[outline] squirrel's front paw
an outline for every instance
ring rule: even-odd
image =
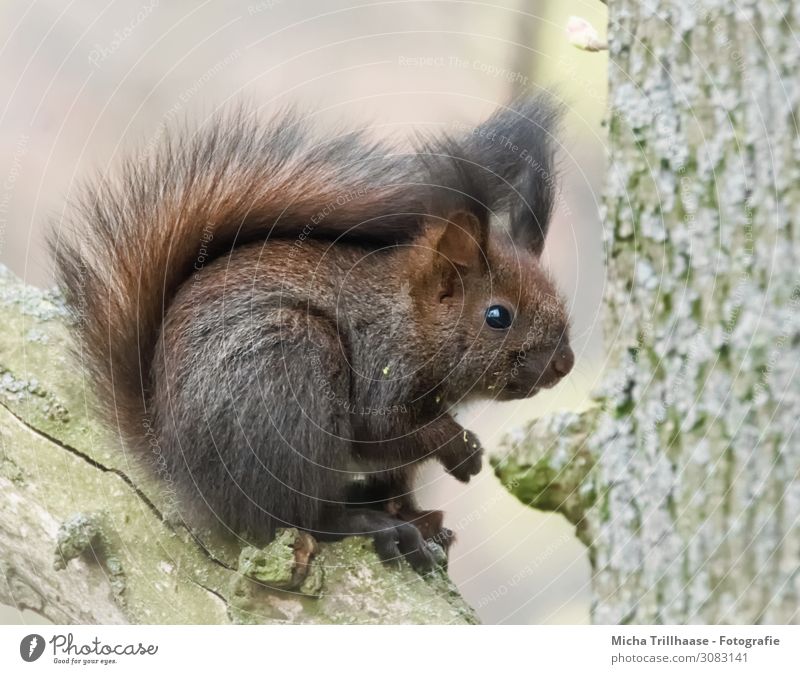
[[[464,430],[461,435],[450,442],[448,447],[449,451],[442,456],[442,463],[447,472],[460,481],[467,483],[473,475],[477,475],[481,471],[483,449],[477,437],[470,431]]]

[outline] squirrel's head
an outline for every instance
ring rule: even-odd
[[[446,367],[448,372],[437,372],[441,387],[451,398],[485,397],[507,400],[528,397],[559,382],[572,369],[574,358],[569,342],[569,323],[565,303],[540,262],[543,238],[528,241],[503,230],[495,231],[468,211],[458,211],[445,218],[433,219],[414,247],[416,258],[410,283],[418,332],[427,338],[436,335],[438,352],[431,357]]]

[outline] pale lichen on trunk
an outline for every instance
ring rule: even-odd
[[[131,465],[117,437],[99,427],[88,408],[92,388],[67,352],[66,312],[57,294],[25,286],[0,267],[0,502],[0,603],[31,609],[57,623],[473,623],[478,620],[441,568],[423,579],[405,563],[394,569],[380,563],[368,538],[319,545],[297,530],[286,530],[265,549],[248,548],[218,533],[190,531],[177,517],[164,515],[172,508],[168,486],[143,467]]]
[[[600,623],[795,622],[800,618],[800,391],[797,373],[800,352],[800,140],[798,134],[800,46],[796,40],[800,11],[792,2],[697,0],[691,3],[620,1],[610,3],[609,168],[603,214],[608,271],[605,303],[609,366],[592,411],[542,421],[506,442],[506,456],[496,459],[496,472],[524,502],[564,512],[579,528],[593,564],[593,620]]]

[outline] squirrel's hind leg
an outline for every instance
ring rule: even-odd
[[[331,513],[324,532],[318,532],[318,538],[332,540],[354,535],[366,535],[372,537],[377,554],[384,562],[394,564],[405,558],[414,569],[422,573],[432,570],[436,564],[436,559],[419,529],[414,525],[384,511],[367,508],[346,508]]]
[[[321,526],[328,508],[343,508],[351,441],[347,408],[348,372],[333,324],[299,309],[271,306],[268,299],[251,292],[246,298],[220,293],[197,313],[190,302],[171,308],[154,361],[154,425],[167,469],[180,494],[179,502],[191,525],[216,522],[259,545],[271,539],[278,527],[296,527],[314,534]]]
[[[383,511],[403,521],[414,525],[426,540],[436,543],[447,553],[455,538],[454,532],[443,526],[444,512],[439,510],[421,510],[414,499],[412,483],[415,465],[406,469],[389,471],[371,476],[365,479],[351,483],[348,489],[348,503],[351,508],[366,508]]]

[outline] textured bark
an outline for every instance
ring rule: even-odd
[[[583,414],[565,414],[539,422],[508,439],[507,454],[496,459],[496,472],[524,502],[562,512],[578,526],[593,563],[593,621],[600,623],[783,623],[800,621],[800,378],[800,139],[797,131],[800,9],[794,2],[698,0],[691,2],[616,0],[610,3],[609,166],[603,222],[607,246],[606,337],[610,354],[596,407]]]
[[[0,603],[31,609],[57,623],[474,623],[477,619],[441,569],[423,579],[406,565],[394,570],[379,562],[368,539],[354,538],[322,546],[307,565],[306,560],[314,541],[294,530],[286,530],[264,550],[245,547],[214,532],[190,532],[180,520],[164,515],[172,510],[169,486],[151,477],[149,472],[131,464],[118,442],[100,428],[86,409],[93,393],[67,354],[64,306],[56,294],[24,286],[0,267],[0,478]]]

